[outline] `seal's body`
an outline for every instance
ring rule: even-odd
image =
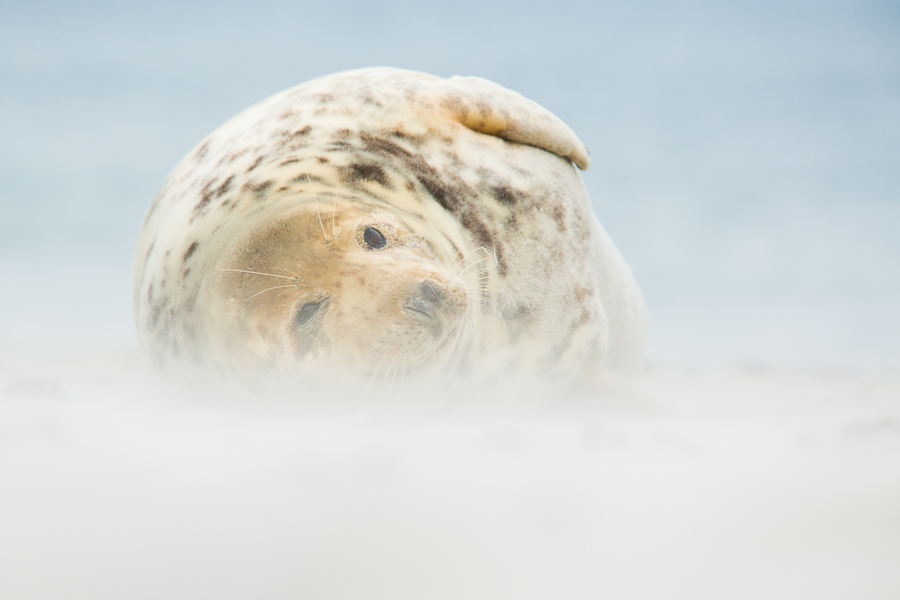
[[[379,68],[335,74],[292,88],[251,107],[216,130],[180,162],[163,185],[145,218],[136,253],[134,288],[135,316],[140,339],[161,366],[194,365],[214,372],[285,376],[300,381],[339,379],[341,384],[391,380],[488,384],[546,382],[571,385],[606,370],[625,373],[638,367],[643,350],[645,322],[641,295],[625,263],[597,221],[574,164],[587,168],[587,152],[575,135],[558,118],[518,94],[479,78],[442,78],[402,70]]]

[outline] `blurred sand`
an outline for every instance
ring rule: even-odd
[[[0,598],[469,598],[900,598],[900,375],[845,372],[797,372],[754,367],[717,372],[648,368],[637,395],[591,406],[560,403],[565,409],[471,413],[346,409],[329,411],[278,404],[200,403],[179,399],[149,377],[135,352],[0,355]]]

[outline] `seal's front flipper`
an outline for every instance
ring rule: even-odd
[[[478,77],[455,76],[448,79],[430,82],[429,87],[433,92],[427,100],[444,115],[474,131],[499,137],[508,141],[533,146],[569,159],[581,169],[586,170],[590,163],[588,151],[576,135],[563,121],[535,102],[497,84]]]

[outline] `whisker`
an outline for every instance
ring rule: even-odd
[[[313,189],[314,202],[316,206],[317,214],[320,226],[323,232],[323,236],[325,240],[326,244],[330,242],[325,231],[322,221],[317,200],[317,195]],[[312,189],[312,185],[308,174],[306,176],[307,181]]]
[[[338,224],[339,234],[338,233],[339,237],[342,233],[342,225],[345,214],[346,216],[346,211],[344,212],[342,212],[342,216]]]
[[[348,388],[362,375],[365,368],[372,359],[381,348],[383,346],[383,342],[379,342],[361,358],[359,360],[356,365],[351,371],[350,376],[344,381],[344,387]]]
[[[485,257],[477,261],[471,263],[457,273],[461,275],[473,267],[477,266],[483,263],[492,257]],[[484,271],[486,269],[479,269],[480,271]]]
[[[336,239],[334,231],[335,227],[335,223],[336,203],[337,197],[335,196],[333,200],[333,204],[332,225],[332,240]]]
[[[378,365],[371,375],[368,382],[366,386],[366,395],[368,396],[371,385],[382,366],[389,353],[385,353]]]
[[[492,257],[485,247],[479,247],[462,257],[450,270],[462,274],[473,266],[479,264]],[[473,255],[480,251],[485,253],[485,257],[470,264],[465,266],[462,270],[458,270],[461,265]]]
[[[280,286],[277,286],[271,287],[256,293],[251,296],[246,299],[249,300],[265,292],[277,289],[289,288],[294,287],[298,287],[295,285],[284,285]]]
[[[449,270],[455,272],[458,267],[462,264],[466,257],[466,255],[463,255],[461,251],[457,251],[456,255],[454,255],[454,260],[458,255],[459,258]]]
[[[281,270],[292,275],[296,278],[302,281],[304,278],[301,276],[289,270],[282,268],[279,267],[278,270]]]
[[[290,280],[294,280],[300,276],[290,277],[268,273],[237,269],[218,269],[221,271],[238,272],[243,273],[260,275],[281,278]]]

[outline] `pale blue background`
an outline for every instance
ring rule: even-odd
[[[584,176],[599,215],[641,281],[653,319],[648,357],[667,364],[711,366],[742,364],[900,369],[900,11],[896,2],[745,0],[716,2],[460,2],[433,4],[406,2],[104,3],[0,2],[0,349],[88,349],[134,345],[130,308],[130,257],[142,215],[164,176],[193,144],[233,114],[272,93],[321,74],[362,66],[389,65],[449,75],[481,75],[523,93],[562,117],[590,148],[594,165]]]

